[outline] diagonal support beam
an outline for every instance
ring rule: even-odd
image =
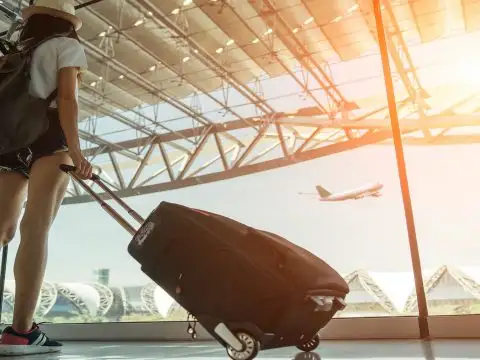
[[[386,34],[387,45],[390,54],[402,81],[413,102],[420,106],[423,109],[429,109],[429,107],[424,100],[430,97],[421,84],[414,65],[407,45],[403,37],[402,32],[395,16],[393,9],[389,0],[382,0],[385,16],[385,22],[388,24]]]
[[[228,170],[229,169],[229,165],[227,160],[226,157],[226,153],[224,149],[223,145],[220,138],[217,133],[214,133],[214,136],[218,151],[219,151],[219,155],[221,159],[224,170]]]
[[[186,174],[190,169],[194,162],[198,157],[204,148],[211,134],[211,127],[209,127],[205,132],[200,141],[197,145],[194,151],[189,158],[185,165],[181,171],[178,175],[176,180],[180,180],[184,178]]]
[[[169,158],[166,150],[163,143],[159,142],[161,143],[158,143],[159,149],[165,165],[166,170],[168,173],[169,177],[171,181],[175,180],[175,176],[173,170],[172,165]]]
[[[111,152],[107,155],[109,155],[110,161],[114,169],[115,174],[117,178],[121,188],[124,189],[126,184],[122,173],[116,157],[115,154],[116,153]]]
[[[270,125],[270,121],[265,121],[260,128],[258,132],[247,148],[244,151],[233,165],[232,167],[237,169],[248,156],[252,151],[256,145],[260,142]]]
[[[128,186],[128,188],[133,188],[138,179],[141,175],[141,174],[151,157],[156,144],[152,143],[140,164],[130,182]]]

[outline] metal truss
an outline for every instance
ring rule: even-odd
[[[274,0],[263,0],[259,2],[252,2],[251,4],[269,27],[276,30],[275,35],[285,46],[295,58],[301,66],[319,85],[325,93],[327,98],[333,102],[334,106],[334,110],[326,108],[310,91],[307,83],[301,84],[297,76],[293,74],[291,70],[285,69],[300,85],[305,93],[312,99],[323,113],[334,117],[336,112],[344,110],[351,111],[359,108],[357,104],[346,99],[336,86],[324,67],[320,64],[314,58],[305,45],[297,36],[296,31],[290,27],[288,23],[277,9]],[[277,61],[281,60],[273,53]]]
[[[385,32],[387,45],[390,57],[394,64],[401,81],[405,88],[409,96],[411,103],[415,106],[417,111],[423,116],[430,108],[425,100],[430,97],[426,90],[422,87],[406,43],[401,29],[397,20],[390,0],[381,0],[381,4],[384,16],[383,20],[385,24]],[[373,11],[373,5],[372,1],[363,1],[359,7],[369,25],[371,35],[378,41],[378,39]],[[369,13],[370,17],[366,16]]]
[[[128,41],[135,45],[138,49],[152,57],[159,64],[160,64],[178,77],[180,82],[183,82],[185,78],[182,67],[178,68],[169,64],[158,56],[155,52],[148,48],[140,42],[123,30],[121,26],[123,21],[122,17],[123,13],[122,11],[118,24],[115,23],[97,11],[90,7],[86,7],[86,10],[96,17],[108,26],[108,29],[105,33],[104,37],[112,37],[121,36]],[[228,98],[223,101],[219,100],[211,94],[199,84],[188,83],[194,92],[194,96],[199,93],[207,97],[220,107],[220,109],[224,109],[228,113],[239,119],[243,118],[233,109],[228,104]],[[139,6],[135,3],[126,1],[128,4]],[[182,63],[181,57],[178,62]],[[262,99],[255,99],[259,101]],[[246,89],[250,90],[247,86]],[[267,110],[271,112],[271,109]],[[201,111],[195,111],[199,113]]]
[[[376,282],[368,273],[367,271],[362,270],[358,270],[348,275],[344,278],[347,283],[350,287],[357,281],[360,286],[371,298],[374,302],[380,304],[385,311],[390,314],[398,314],[398,311],[395,307],[393,303],[378,284]]]
[[[150,0],[124,0],[130,5],[143,13],[149,12],[153,14],[152,21],[161,28],[168,29],[178,41],[191,50],[191,55],[198,59],[198,60],[249,101],[264,114],[268,114],[274,111],[272,107],[268,105],[265,99],[260,97],[245,84],[240,81],[220,63],[218,59],[214,57],[189,35],[188,29],[169,18],[156,7]]]
[[[382,3],[384,9],[386,26],[386,36],[388,49],[394,63],[399,74],[400,78],[413,102],[418,105],[420,111],[424,114],[424,111],[430,109],[430,108],[424,100],[430,97],[426,90],[422,87],[406,43],[403,37],[401,29],[397,21],[391,5],[391,1],[387,0],[383,0]]]
[[[85,302],[78,294],[66,286],[65,286],[61,284],[56,284],[56,287],[59,295],[63,296],[71,302],[78,310],[81,316],[82,315],[93,315]]]
[[[49,311],[53,308],[57,299],[58,292],[56,287],[53,283],[45,282],[42,285],[39,299],[37,304],[37,308],[35,314],[39,317],[43,317],[47,315]]]
[[[112,306],[114,302],[114,295],[111,289],[106,286],[103,285],[98,283],[88,283],[88,285],[92,286],[98,293],[99,294],[100,302],[97,311],[97,316],[104,316],[108,313]]]
[[[141,293],[140,294],[142,301],[143,304],[147,311],[151,314],[160,314],[160,312],[156,304],[154,293],[158,286],[154,283],[150,283],[141,289]]]
[[[181,188],[219,181],[291,165],[371,144],[384,142],[391,137],[390,124],[389,119],[369,118],[333,121],[328,118],[296,115],[280,114],[264,118],[251,118],[248,123],[239,120],[197,128],[121,142],[115,145],[123,149],[146,147],[141,162],[129,161],[130,165],[135,167],[133,174],[118,162],[118,150],[105,146],[87,149],[84,154],[98,156],[102,155],[105,161],[96,163],[100,174],[119,196],[126,197]],[[480,135],[450,135],[444,129],[475,126],[480,125],[480,115],[439,115],[427,117],[422,121],[415,117],[402,119],[401,124],[405,144],[447,144],[480,141]],[[244,146],[234,143],[226,144],[219,136],[225,132],[247,132],[253,126],[260,130],[243,135]],[[91,198],[77,188],[70,188],[63,204],[90,202]],[[196,145],[190,147],[185,151],[176,151],[170,146],[181,139],[197,137],[200,132],[200,139]],[[421,130],[425,125],[430,129],[443,130],[433,140],[422,137]],[[159,169],[145,179],[140,180],[145,169],[152,165]],[[406,135],[419,132],[419,136]],[[154,151],[160,155],[153,159]],[[107,169],[112,169],[112,177]],[[346,129],[350,136],[345,135]],[[200,157],[204,161],[197,161]],[[167,178],[161,178],[166,174]]]

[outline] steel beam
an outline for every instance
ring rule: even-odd
[[[224,180],[247,175],[262,171],[271,170],[322,157],[383,141],[391,137],[391,131],[387,130],[383,130],[374,133],[370,133],[354,140],[345,141],[315,149],[302,152],[293,156],[283,157],[276,159],[234,168],[224,171],[176,180],[169,182],[151,185],[146,185],[140,188],[132,189],[126,189],[114,192],[121,197],[128,197],[176,189]],[[93,201],[89,195],[82,195],[74,197],[66,197],[62,204],[67,204],[84,203]],[[102,194],[103,199],[108,195]]]
[[[195,129],[184,129],[174,133],[162,134],[154,138],[150,137],[118,143],[116,149],[106,145],[100,148],[89,149],[85,153],[114,153],[121,149],[126,149],[140,146],[151,145],[150,150],[140,163],[129,162],[137,167],[134,177],[125,188],[127,180],[117,174],[119,168],[130,166],[126,162],[122,164],[100,164],[105,169],[110,168],[121,178],[118,194],[122,196],[130,196],[172,189],[225,179],[293,164],[299,161],[305,161],[315,157],[328,155],[330,150],[337,152],[373,143],[384,143],[389,139],[390,129],[389,119],[362,118],[361,120],[341,120],[333,122],[324,116],[318,117],[292,116],[284,113],[269,119],[251,119],[250,125],[243,121],[237,120],[222,124],[209,125]],[[453,127],[476,127],[480,129],[480,115],[439,115],[426,118],[428,128],[444,130],[434,138],[426,138],[421,136],[422,122],[417,118],[402,118],[400,128],[406,144],[423,145],[429,144],[436,145],[461,143],[465,141],[480,142],[480,130],[478,135],[449,135],[448,130]],[[247,145],[241,149],[237,144],[225,151],[219,137],[221,133],[238,129],[246,129],[250,126],[259,126],[259,132],[244,135]],[[190,152],[179,156],[166,150],[166,145],[171,146],[178,140],[197,137],[200,130],[203,140]],[[138,184],[139,179],[147,165],[159,161],[164,164],[164,168]],[[222,168],[220,172],[198,175],[221,160]],[[65,203],[71,203],[88,201],[81,193],[65,199]],[[155,178],[168,171],[169,181],[158,184],[154,184]],[[288,149],[284,140],[292,142],[303,141],[299,148],[293,151],[291,145]],[[262,158],[276,150],[276,160],[262,162]],[[210,159],[201,165],[196,163],[201,154],[208,155]],[[151,158],[152,150],[159,145],[161,157]],[[347,129],[356,130],[355,136],[349,138],[342,133]],[[177,176],[172,167],[180,162],[184,163]],[[282,128],[293,128],[293,133],[284,134]],[[210,139],[214,145],[208,148],[204,147]],[[271,141],[267,149],[259,144]],[[228,160],[226,154],[232,152],[237,153]],[[406,136],[415,133],[419,136]],[[177,158],[172,162],[171,157]]]
[[[195,51],[193,55],[201,62],[215,73],[221,78],[225,79],[231,86],[254,105],[262,112],[266,114],[274,112],[273,107],[269,106],[265,99],[260,97],[246,85],[236,79],[234,75],[222,66],[222,65],[216,58],[211,55],[190,36],[187,34],[161,11],[149,0],[138,0],[134,1],[130,0],[126,0],[131,6],[144,13],[147,12],[152,12],[154,21],[160,26],[169,29],[177,38],[182,40],[185,44]]]
[[[354,120],[345,121],[341,120],[332,122],[331,120],[324,118],[307,117],[297,116],[292,117],[286,116],[278,119],[276,123],[280,125],[297,126],[319,128],[317,131],[321,130],[320,128],[365,130],[386,129],[390,129],[390,124],[389,119],[367,118],[358,121]],[[431,129],[438,129],[462,127],[480,126],[480,114],[478,115],[441,115],[429,116],[422,123]],[[259,119],[251,118],[248,124],[241,120],[237,120],[226,122],[222,124],[214,124],[211,128],[210,132],[215,134],[257,126],[261,126],[264,121]],[[193,138],[197,136],[199,132],[205,131],[206,127],[200,127],[196,129],[188,129],[180,130],[175,133],[171,133],[161,134],[156,137],[155,142],[160,143],[168,143],[173,144],[174,141],[186,138]],[[145,146],[151,141],[151,137],[145,137],[121,142],[116,144],[123,149],[135,148],[141,146]],[[402,130],[410,130],[418,128],[420,126],[418,118],[407,118],[401,120],[401,126]],[[83,151],[86,155],[107,153],[113,150],[95,147]]]
[[[271,48],[263,38],[260,36],[257,38],[259,43],[267,48],[272,54],[271,54],[275,59],[275,60],[283,69],[300,87],[318,107],[322,113],[327,114],[329,111],[319,100],[308,87],[297,75],[284,61],[281,57],[276,56]],[[238,14],[233,6],[227,4],[224,6],[228,6],[230,10],[237,18],[242,24],[247,29],[255,36],[257,36],[256,32],[252,28],[249,24],[247,20],[242,17]],[[294,56],[294,54],[291,55]]]
[[[429,105],[424,100],[430,97],[426,90],[422,86],[406,43],[403,37],[402,32],[395,15],[390,0],[382,0],[381,2],[385,18],[384,21],[387,24],[385,33],[388,50],[402,82],[410,97],[412,102],[418,106],[421,113],[430,109]]]
[[[206,119],[203,115],[199,114],[180,101],[172,98],[163,90],[155,84],[142,76],[122,63],[110,56],[102,50],[84,39],[80,39],[88,54],[89,54],[100,62],[108,62],[114,70],[122,74],[130,81],[137,86],[144,89],[149,93],[157,97],[161,102],[162,100],[181,112],[202,124],[210,123],[210,120]]]
[[[420,331],[420,338],[423,340],[429,340],[430,336],[428,321],[428,309],[425,291],[423,281],[422,268],[419,250],[412,204],[402,140],[402,133],[396,104],[393,81],[388,56],[388,49],[384,26],[382,18],[381,0],[373,0],[373,4],[381,56],[390,117],[391,119],[392,134],[397,162],[398,174],[401,190],[404,208],[410,251],[412,267],[415,283],[415,287],[419,306],[418,323]]]
[[[343,108],[347,110],[354,110],[359,108],[357,104],[346,99],[320,65],[311,55],[311,54],[303,43],[298,38],[281,14],[279,14],[275,6],[271,0],[264,0],[260,2],[270,10],[264,17],[261,12],[257,9],[259,16],[263,17],[265,22],[271,27],[275,24],[269,19],[264,19],[273,14],[274,20],[282,25],[283,31],[278,31],[276,35],[283,42],[286,47],[294,56],[297,60],[319,84],[325,92],[328,98],[332,100],[338,108]]]
[[[165,102],[194,120],[203,125],[209,124],[212,122],[202,114],[192,109],[181,101],[170,96],[163,90],[154,83],[139,74],[125,65],[110,56],[102,50],[84,39],[80,39],[84,46],[87,53],[101,62],[108,62],[110,66],[118,72],[124,75],[131,82],[155,96],[160,100]],[[237,141],[239,140],[227,133],[221,134],[232,141]]]
[[[90,13],[95,16],[107,25],[112,27],[113,31],[120,34],[128,41],[135,45],[138,49],[152,57],[156,61],[161,64],[173,74],[180,77],[185,78],[181,73],[181,71],[179,71],[159,57],[156,53],[149,49],[140,42],[121,29],[115,24],[106,17],[101,14],[97,11],[91,8],[87,8]],[[227,102],[222,102],[212,95],[207,91],[200,85],[194,84],[186,79],[189,86],[197,90],[207,97],[215,103],[220,106],[220,108],[229,112],[237,118],[242,119],[242,117],[234,110],[228,106]]]

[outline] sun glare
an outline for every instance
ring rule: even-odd
[[[474,61],[469,59],[465,59],[457,62],[453,65],[453,72],[457,75],[460,82],[464,83],[476,88],[480,88],[480,61]]]

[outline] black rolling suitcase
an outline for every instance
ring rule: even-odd
[[[129,252],[141,265],[142,271],[161,287],[185,309],[217,340],[225,347],[231,359],[245,360],[255,358],[259,350],[295,346],[303,351],[313,351],[319,344],[318,333],[345,304],[344,300],[349,291],[348,286],[341,276],[327,264],[309,252],[274,234],[252,228],[223,216],[163,201],[145,220],[120,199],[95,175],[92,180],[108,193],[142,225],[137,231],[106,203],[87,185],[72,174],[76,181],[111,215],[134,236],[128,247]],[[62,165],[62,171],[71,172],[74,168]],[[189,325],[188,332],[195,337],[195,329]]]

